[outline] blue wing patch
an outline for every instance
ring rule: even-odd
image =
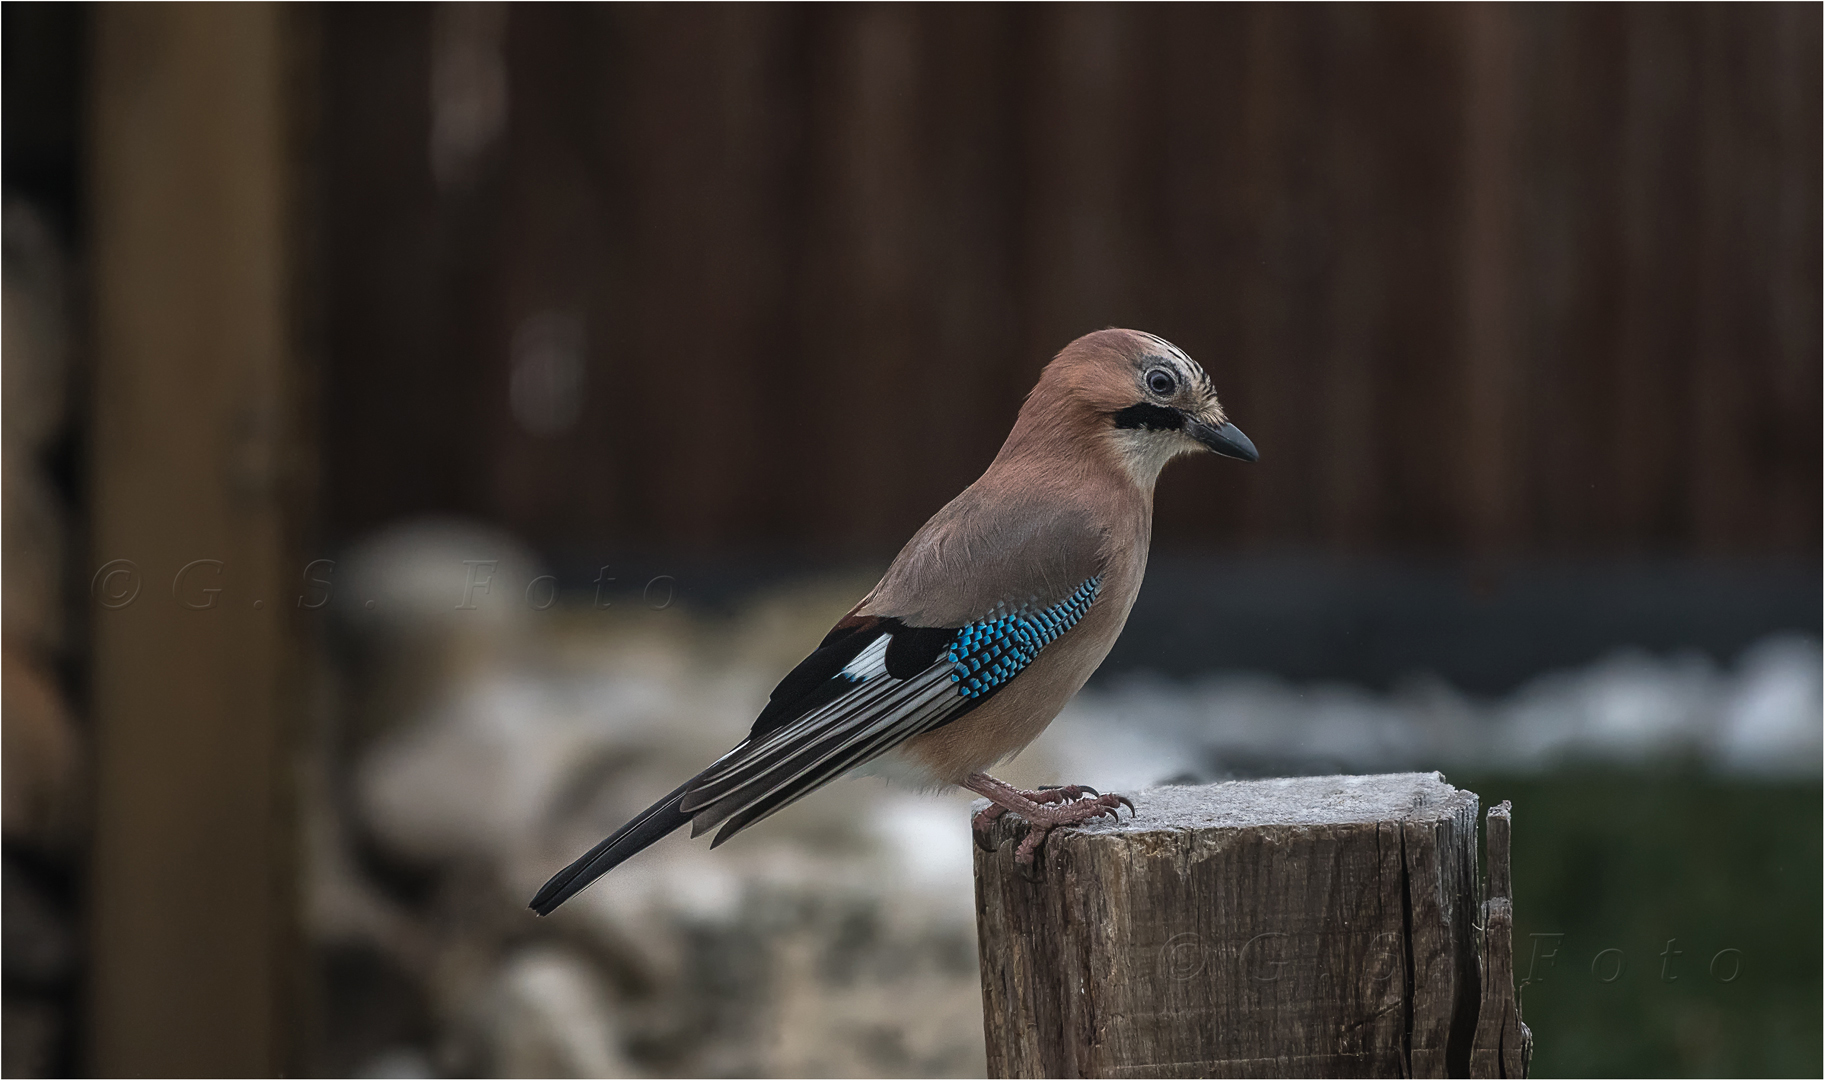
[[[1040,650],[1077,624],[1092,606],[1100,585],[1100,575],[1087,579],[1070,596],[1047,607],[1036,608],[1026,605],[962,627],[951,644],[947,655],[953,667],[950,678],[964,699],[984,697],[1008,682],[1033,662]]]

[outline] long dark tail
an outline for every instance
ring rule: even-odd
[[[572,896],[624,861],[690,821],[691,816],[680,811],[679,806],[694,777],[648,808],[546,882],[528,904],[541,916],[547,915]]]

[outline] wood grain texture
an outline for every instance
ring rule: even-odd
[[[1487,898],[1482,904],[1481,997],[1471,1057],[1471,1076],[1481,1078],[1522,1077],[1528,1074],[1532,1048],[1532,1034],[1521,1020],[1513,978],[1511,870],[1511,804],[1505,801],[1488,811],[1486,836]]]
[[[92,21],[87,192],[91,225],[92,442],[87,451],[91,566],[102,567],[88,598],[90,707],[95,727],[95,827],[90,875],[84,1071],[92,1075],[261,1076],[300,1071],[303,962],[291,780],[295,737],[309,696],[296,591],[315,460],[309,405],[314,376],[302,338],[302,204],[296,187],[307,128],[313,22],[307,10],[251,4],[226,9],[184,5],[97,9]]]
[[[1476,794],[1451,787],[1436,773],[1281,779],[1147,790],[1136,795],[1137,816],[1053,833],[1030,871],[1015,866],[1011,848],[1024,826],[1006,817],[997,823],[996,850],[976,856],[977,905],[990,1073],[999,1076],[1435,1076],[1467,1074],[1480,992],[1476,950]]]
[[[462,513],[496,521],[544,549],[738,550],[776,545],[852,554],[891,550],[989,462],[1044,360],[1077,334],[1115,324],[1160,332],[1207,366],[1234,418],[1266,455],[1254,470],[1184,462],[1163,477],[1155,535],[1163,546],[1423,553],[1464,550],[1489,559],[1667,552],[1810,555],[1820,544],[1820,77],[1817,5],[1447,7],[1443,6],[779,7],[509,5],[498,38],[509,117],[466,185],[438,184],[427,149],[437,7],[331,4],[325,18],[324,206],[328,522],[345,539],[412,513]],[[575,426],[545,435],[518,426],[508,394],[519,327],[551,310],[581,320],[587,364]]]

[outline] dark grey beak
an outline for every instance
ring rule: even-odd
[[[1185,426],[1185,432],[1216,454],[1248,462],[1258,462],[1259,456],[1256,448],[1248,437],[1231,422],[1216,426],[1192,419]]]

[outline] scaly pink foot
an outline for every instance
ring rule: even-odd
[[[1079,799],[1085,792],[1100,799],[1101,794],[1093,788],[1081,785],[1047,785],[1035,790],[1018,789],[1008,786],[1009,790],[1035,804],[1048,804]],[[1009,807],[992,801],[989,806],[978,812],[972,817],[972,826],[977,844],[985,850],[994,850],[987,842],[987,837],[993,822],[1008,812]]]
[[[1103,816],[1118,816],[1118,807],[1125,805],[1133,813],[1135,805],[1123,795],[1098,793],[1095,789],[1079,785],[1042,788],[1036,791],[1018,789],[985,774],[976,774],[969,777],[964,786],[988,798],[992,804],[976,814],[972,821],[976,844],[991,851],[987,838],[991,823],[1010,810],[1028,822],[1030,829],[1015,851],[1016,864],[1032,864],[1038,848],[1052,829],[1059,826],[1077,824]]]

